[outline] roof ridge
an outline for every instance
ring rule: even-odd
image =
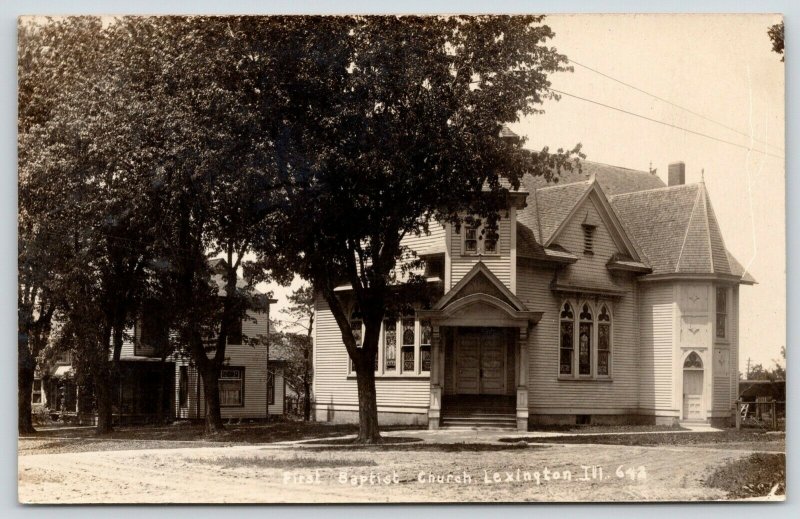
[[[535,187],[534,191],[539,191],[556,188],[562,188],[567,187],[576,186],[580,184],[587,184],[593,181],[591,179],[587,179],[581,181],[552,185],[536,188]]]
[[[610,199],[614,199],[630,195],[634,195],[659,191],[669,190],[673,189],[677,191],[678,189],[691,187],[695,188],[699,186],[700,182],[696,182],[698,183],[683,184],[643,190],[626,192],[608,196]]]
[[[619,169],[623,169],[629,171],[645,174],[650,174],[649,172],[642,170],[634,169],[607,163],[596,161],[583,159],[582,162],[590,163],[595,164],[602,165]]]
[[[707,239],[708,240],[709,254],[708,258],[711,272],[715,274],[714,259],[714,252],[712,243],[708,209],[707,196],[702,196],[702,200],[705,213],[705,224]],[[698,196],[706,194],[704,181],[700,183],[700,188],[698,192]]]
[[[683,254],[693,219],[698,203],[700,196],[700,192],[698,191],[687,223],[680,252],[675,264],[675,268],[674,272],[679,273],[680,269],[680,265]]]

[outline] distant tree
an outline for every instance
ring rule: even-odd
[[[303,414],[305,422],[310,419],[311,405],[311,385],[313,374],[313,367],[312,363],[313,347],[312,337],[315,315],[315,307],[313,286],[305,284],[288,296],[289,307],[286,312],[293,318],[292,325],[305,329],[306,334],[284,334],[288,349],[292,357],[289,374],[293,387],[299,389],[303,396],[304,407]]]
[[[768,35],[772,42],[772,51],[781,55],[781,61],[784,62],[784,22],[782,21],[779,23],[771,26],[768,30]]]
[[[523,140],[499,139],[501,124],[540,112],[536,105],[556,97],[549,89],[549,73],[569,70],[566,58],[546,43],[555,35],[539,16],[462,16],[404,17],[348,16],[331,18],[302,17],[243,20],[236,38],[249,48],[240,63],[252,69],[253,99],[265,162],[272,161],[282,192],[273,239],[259,241],[259,253],[272,268],[294,272],[311,282],[331,310],[356,373],[359,403],[359,442],[379,442],[374,371],[380,328],[385,315],[401,309],[404,288],[421,286],[420,278],[402,267],[411,254],[401,243],[404,237],[426,233],[432,221],[460,223],[465,213],[485,220],[494,234],[499,211],[505,208],[507,185],[517,187],[523,174],[548,175],[577,163],[580,149],[530,152],[522,148]],[[354,307],[360,312],[364,326],[363,342],[358,344],[349,320]],[[334,291],[342,282],[351,285],[352,292]]]

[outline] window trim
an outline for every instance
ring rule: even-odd
[[[218,391],[220,391],[220,383],[223,379],[222,374],[222,370],[239,370],[241,374],[240,382],[241,386],[240,396],[241,394],[241,403],[237,404],[224,404],[220,394],[220,408],[241,408],[245,407],[246,400],[245,387],[245,371],[246,371],[244,366],[233,366],[223,365],[220,371],[220,376],[218,379]],[[236,380],[234,379],[224,379],[227,380]]]
[[[385,325],[386,319],[382,322],[379,336],[378,361],[378,368],[375,372],[376,379],[408,378],[423,379],[430,378],[430,371],[422,371],[421,357],[422,335],[421,320],[415,315],[404,314],[402,312],[396,318],[396,333],[395,370],[386,370],[384,355],[385,341]],[[403,320],[414,320],[414,345],[403,344]],[[408,371],[403,369],[403,349],[413,345],[414,361],[414,370]],[[348,357],[347,379],[356,379],[356,374],[352,360]],[[362,339],[364,332],[364,326],[362,320]]]
[[[714,342],[726,343],[730,342],[730,305],[731,295],[729,287],[717,285],[714,291]],[[719,312],[719,299],[718,297],[721,290],[724,294],[725,300],[725,305],[724,312]],[[719,315],[725,315],[725,325],[723,328],[723,336],[719,335],[720,330],[718,323]]]
[[[481,238],[486,227],[484,223],[477,226],[471,226],[464,222],[460,225],[463,229],[459,232],[461,239],[461,256],[466,257],[482,257],[480,256],[496,257],[500,256],[500,245],[501,239],[500,232],[501,220],[499,218],[497,232],[498,236],[495,242],[495,250],[492,252],[487,252],[485,249],[486,238]],[[466,248],[467,234],[467,229],[472,229],[474,228],[476,232],[476,248],[475,252],[467,252]]]
[[[557,308],[558,324],[557,346],[558,350],[556,368],[557,379],[561,381],[584,381],[613,382],[613,373],[615,351],[614,344],[614,307],[613,302],[607,299],[599,299],[595,304],[588,300],[563,299]],[[590,374],[579,375],[579,338],[580,324],[591,322],[579,318],[584,305],[588,305],[592,315],[591,325],[592,329],[590,356],[591,354]],[[569,320],[560,318],[565,304],[569,304],[573,314],[572,358],[571,367],[573,371],[569,374],[561,374],[561,323]],[[599,311],[604,307],[606,307],[609,317],[609,363],[608,375],[598,375],[599,317]]]

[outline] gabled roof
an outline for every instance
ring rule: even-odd
[[[611,204],[629,235],[635,240],[649,261],[654,274],[709,274],[742,277],[744,269],[732,257],[725,247],[721,232],[707,192],[703,183],[698,183],[637,192],[625,193],[610,197]],[[741,281],[752,282],[753,278],[749,277]]]

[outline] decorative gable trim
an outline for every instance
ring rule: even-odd
[[[592,181],[588,190],[580,197],[571,210],[558,227],[543,245],[547,248],[551,246],[556,239],[564,230],[573,217],[578,213],[583,205],[590,196],[593,196],[593,200],[597,201],[599,206],[598,208],[601,218],[607,227],[612,238],[621,252],[628,255],[636,262],[642,262],[642,259],[634,243],[627,235],[620,221],[598,183],[596,181]]]
[[[432,310],[441,310],[457,300],[473,294],[480,293],[491,296],[507,304],[517,311],[527,311],[524,303],[511,292],[490,270],[483,262],[479,261],[459,282],[436,303]]]

